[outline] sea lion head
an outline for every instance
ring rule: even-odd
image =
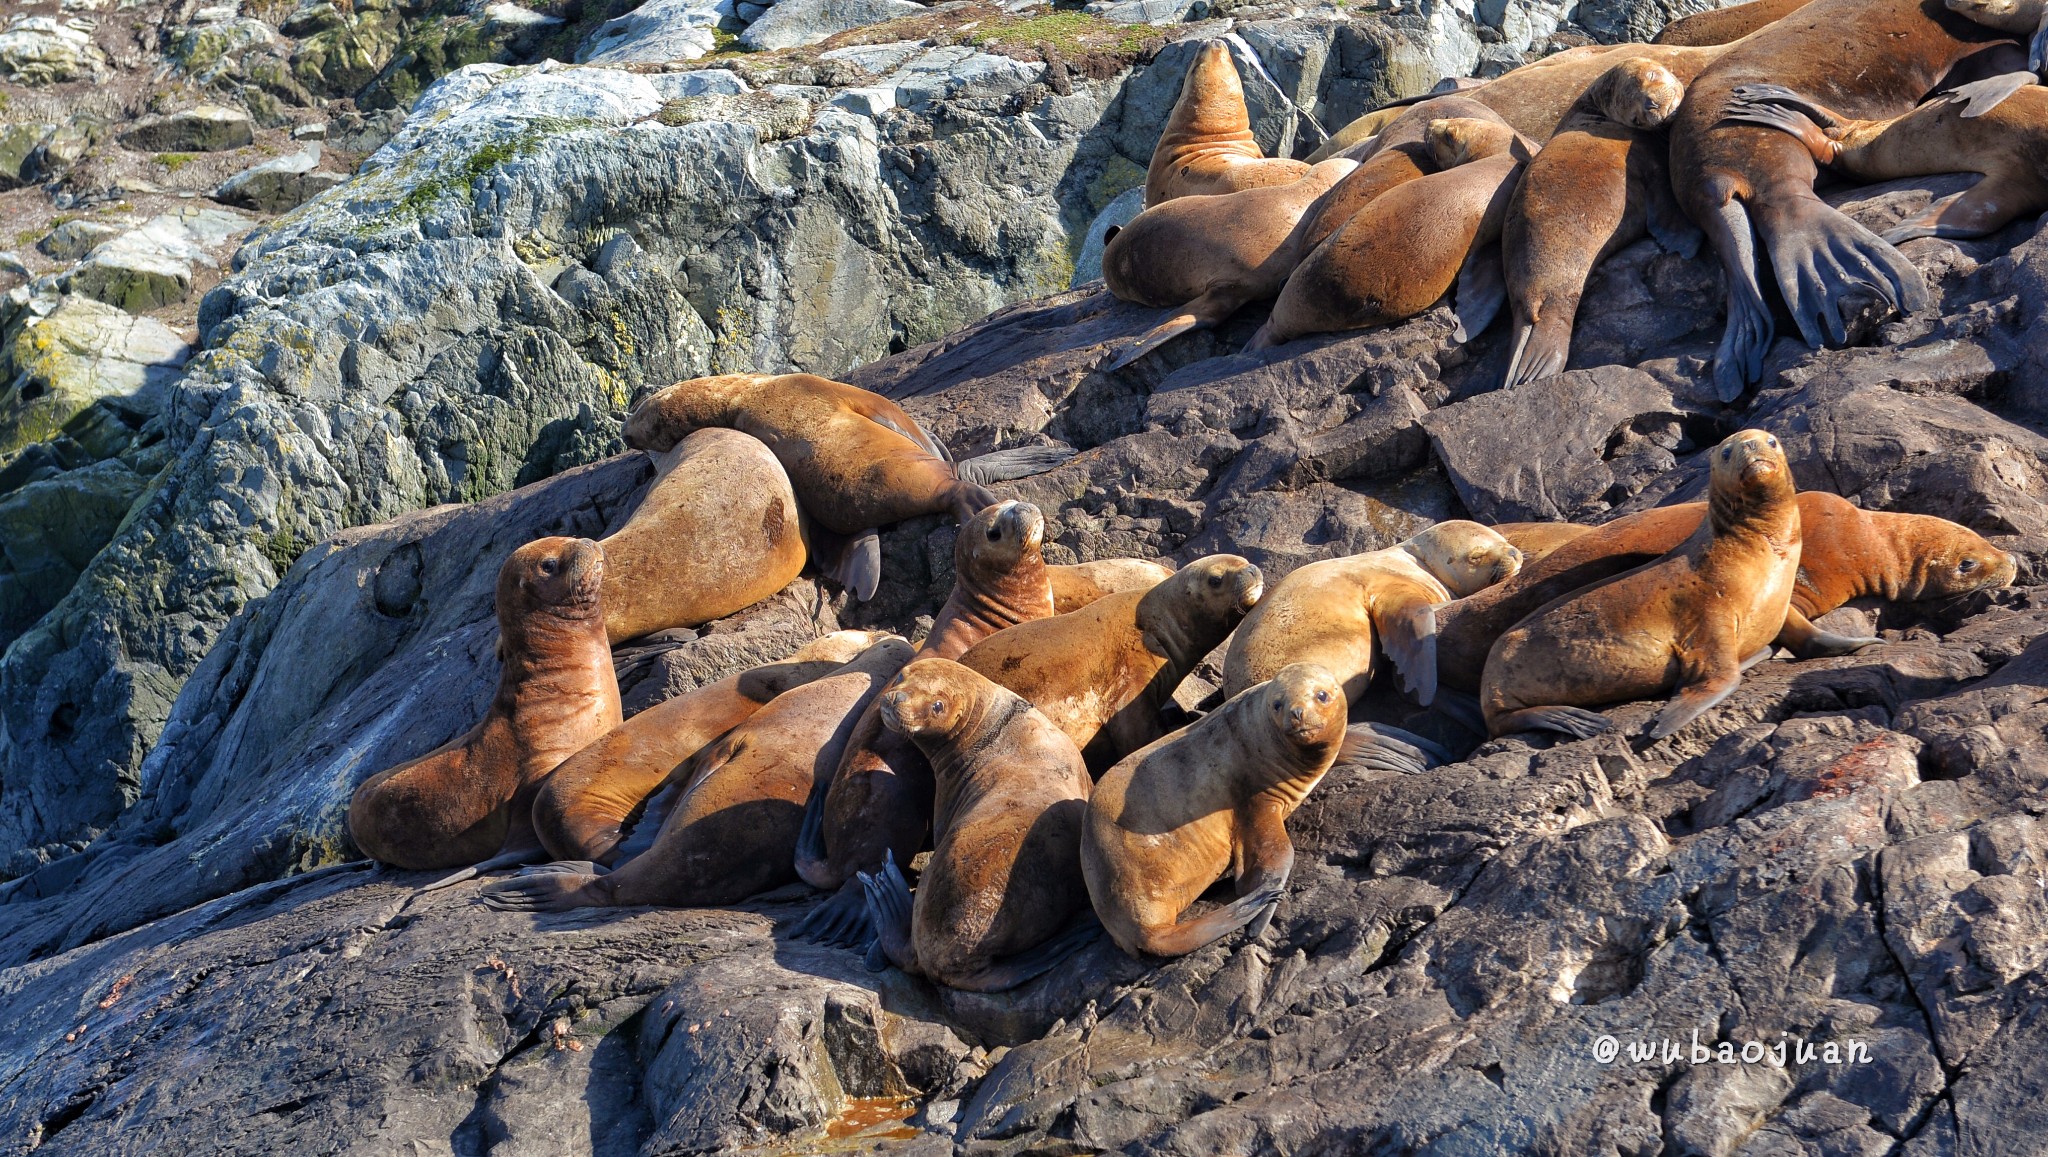
[[[2011,585],[2019,575],[2016,557],[1998,548],[1964,526],[1931,516],[1911,515],[1895,522],[1891,528],[1898,533],[1900,552],[1912,558],[1912,578],[1903,597],[1919,602],[1951,598],[1985,589],[1998,589]]]
[[[2039,20],[2039,9],[2031,4],[2024,4],[2016,0],[1946,0],[1946,8],[1976,23],[2003,31],[2019,34],[2030,34],[2036,30]]]
[[[1250,124],[1240,75],[1226,41],[1213,38],[1200,47],[1184,78],[1181,94],[1172,110],[1165,130],[1166,134],[1229,135],[1249,132]]]
[[[753,668],[741,674],[738,689],[747,698],[763,703],[795,687],[816,681],[857,657],[868,648],[889,637],[886,631],[843,630],[824,635],[803,645],[784,659]]]
[[[958,573],[981,578],[1006,574],[1016,569],[1020,561],[1039,560],[1044,532],[1044,518],[1038,507],[1026,502],[1008,500],[984,508],[960,528],[955,550],[955,566]]]
[[[1287,742],[1297,747],[1310,748],[1340,742],[1346,725],[1348,705],[1341,685],[1327,669],[1318,664],[1305,662],[1287,665],[1253,693],[1260,698],[1260,709]]]
[[[931,656],[911,663],[901,671],[878,699],[879,716],[886,727],[910,738],[951,736],[972,725],[992,692],[1002,690],[977,673],[951,660]]]
[[[1484,159],[1508,151],[1516,142],[1516,132],[1507,125],[1477,118],[1457,117],[1431,120],[1425,130],[1425,141],[1436,167],[1441,171]]]
[[[1182,567],[1161,586],[1172,590],[1178,601],[1191,608],[1197,616],[1205,618],[1235,618],[1249,612],[1263,594],[1263,575],[1259,568],[1240,556],[1219,554],[1206,556]]]
[[[1790,468],[1778,439],[1764,430],[1748,429],[1733,433],[1710,451],[1709,516],[1717,531],[1776,503],[1796,503]]]
[[[1638,56],[1615,66],[1603,78],[1606,84],[1601,110],[1611,121],[1639,130],[1649,130],[1659,128],[1675,114],[1683,100],[1686,87],[1666,66],[1648,58]]]
[[[584,538],[548,537],[531,542],[515,550],[501,569],[497,588],[497,603],[502,625],[508,611],[519,619],[540,610],[557,617],[582,620],[598,613],[603,573],[603,549],[598,543]]]
[[[1434,525],[1400,544],[1456,598],[1463,598],[1511,577],[1521,569],[1523,557],[1520,551],[1493,529],[1468,520],[1449,520]]]

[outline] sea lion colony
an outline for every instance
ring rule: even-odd
[[[605,541],[543,539],[512,554],[498,578],[501,685],[483,721],[442,749],[364,780],[348,811],[357,846],[400,869],[531,867],[484,887],[482,901],[508,909],[724,904],[801,879],[828,894],[794,931],[950,986],[997,992],[1036,977],[1102,932],[1131,954],[1180,955],[1271,919],[1294,861],[1284,822],[1336,765],[1418,773],[1454,757],[1443,743],[1366,718],[1393,702],[1470,746],[1518,732],[1591,739],[1613,728],[1599,709],[1642,699],[1664,704],[1636,743],[1662,741],[1705,714],[1778,647],[1806,659],[1882,644],[1812,622],[1853,600],[1915,602],[2011,584],[2016,560],[1964,527],[1926,516],[1865,512],[1830,494],[1794,492],[1792,465],[1770,432],[1743,429],[1710,450],[1707,500],[1631,514],[1604,525],[1441,523],[1392,548],[1303,566],[1274,583],[1237,555],[1047,565],[1041,512],[989,487],[1058,465],[1066,451],[1034,446],[961,462],[894,402],[840,382],[794,375],[728,375],[676,383],[635,406],[625,436],[658,463],[657,477],[623,526]],[[1514,327],[1511,387],[1563,369],[1579,292],[1596,262],[1644,232],[1677,249],[1708,239],[1731,272],[1731,303],[1755,284],[1755,262],[1804,245],[1785,298],[1808,337],[1841,337],[1832,297],[1858,283],[1913,298],[1888,245],[1811,198],[1815,164],[1871,179],[1967,166],[1999,195],[1958,195],[1891,237],[1977,235],[2048,205],[2038,146],[2048,106],[2014,78],[2042,25],[2039,6],[1948,0],[1966,20],[1850,0],[1766,1],[1675,23],[1658,45],[1574,49],[1502,77],[1364,117],[1315,165],[1258,156],[1229,52],[1218,42],[1199,53],[1148,176],[1146,211],[1108,243],[1109,291],[1175,310],[1123,362],[1265,296],[1280,299],[1254,344],[1410,317],[1452,291],[1468,336],[1508,305]],[[864,600],[881,580],[880,526],[943,511],[959,517],[954,589],[919,648],[885,632],[839,632],[622,721],[608,645],[657,630],[702,623],[774,594],[807,564]],[[1872,71],[1884,92],[1767,64],[1784,33],[1905,46],[1911,67]],[[1770,320],[1735,303],[1722,382],[1753,378],[1744,345]],[[1206,660],[1219,685],[1198,705],[1174,692]],[[1763,247],[1733,225],[1754,210]]]

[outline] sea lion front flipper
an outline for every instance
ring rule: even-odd
[[[1600,714],[1573,706],[1540,706],[1517,710],[1501,717],[1494,734],[1503,736],[1520,731],[1549,731],[1563,734],[1574,739],[1589,739],[1610,729],[1612,724]]]
[[[1367,723],[1349,725],[1335,763],[1401,774],[1419,774],[1438,764],[1452,762],[1449,753],[1424,737],[1387,726]]]
[[[1415,695],[1419,704],[1426,707],[1431,704],[1437,691],[1436,620],[1434,607],[1425,602],[1413,602],[1402,605],[1373,609],[1373,627],[1384,649],[1400,674],[1404,689]]]
[[[1732,672],[1711,675],[1679,688],[1678,693],[1659,713],[1647,734],[1652,741],[1664,739],[1696,719],[1706,711],[1726,699],[1740,685],[1740,668]]]
[[[925,431],[912,419],[907,426],[887,413],[876,412],[865,415],[872,421],[911,441],[933,456],[943,461],[952,461],[952,456],[944,445]]]
[[[955,474],[961,481],[978,485],[1014,480],[1047,472],[1074,458],[1078,452],[1069,446],[1053,444],[1023,446],[987,453],[956,463]]]
[[[1182,334],[1201,327],[1204,323],[1190,308],[1168,319],[1139,337],[1137,341],[1103,367],[1105,372],[1112,372],[1124,368]]]
[[[1948,102],[1966,105],[1960,116],[1965,119],[1978,117],[1990,111],[2015,93],[2038,82],[2039,78],[2033,71],[2016,71],[1988,77],[1957,86],[1947,94]]]
[[[542,912],[563,911],[578,907],[609,904],[609,898],[590,886],[603,879],[598,875],[567,870],[563,869],[534,874],[525,874],[486,885],[477,898],[484,904],[497,910]]]
[[[1496,242],[1475,248],[1469,253],[1458,274],[1454,299],[1455,329],[1452,338],[1461,343],[1468,342],[1484,331],[1500,312],[1507,296],[1500,245]]]
[[[1259,810],[1237,831],[1242,867],[1235,882],[1239,897],[1192,920],[1183,919],[1169,925],[1141,926],[1137,931],[1137,943],[1144,952],[1161,956],[1184,956],[1266,916],[1282,896],[1293,865],[1294,853],[1281,818],[1269,810]]]
[[[858,878],[849,879],[834,895],[820,904],[792,929],[792,937],[831,947],[860,947],[871,937],[865,892]]]
[[[912,899],[908,884],[895,863],[892,850],[885,850],[885,863],[877,873],[855,873],[863,891],[868,919],[875,932],[875,942],[867,951],[865,963],[870,971],[880,971],[891,962],[907,974],[920,975],[912,939]]]
[[[857,601],[864,602],[872,598],[879,585],[881,570],[879,532],[871,528],[856,535],[841,535],[812,524],[807,531],[808,545],[821,573],[852,594]]]
[[[1784,624],[1775,640],[1775,645],[1784,647],[1801,659],[1814,659],[1847,655],[1867,646],[1881,644],[1883,640],[1877,637],[1857,637],[1841,635],[1819,629],[1795,608],[1788,608]]]
[[[1105,929],[1092,911],[1084,910],[1081,920],[1033,948],[992,961],[971,976],[955,978],[954,987],[980,992],[1000,992],[1015,988],[1049,971],[1073,954],[1098,939]]]

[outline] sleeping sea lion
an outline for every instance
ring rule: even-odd
[[[1284,825],[1335,761],[1345,736],[1347,703],[1332,674],[1306,662],[1284,667],[1272,680],[1245,690],[1202,719],[1125,757],[1100,780],[1090,798],[1081,843],[1081,865],[1094,911],[1120,948],[1130,955],[1183,956],[1249,924],[1254,938],[1262,934],[1290,876],[1294,853]],[[1233,873],[1237,898],[1194,919],[1182,919],[1189,905],[1226,873]]]
[[[555,912],[585,906],[706,906],[732,903],[795,880],[791,856],[811,784],[836,762],[860,712],[910,658],[912,648],[902,639],[889,635],[831,674],[786,692],[696,755],[684,776],[691,784],[665,820],[650,850],[601,875],[587,863],[565,862],[485,886],[479,898],[495,908]]]
[[[1433,98],[1460,94],[1487,83],[1485,79],[1466,77],[1448,77],[1440,80],[1424,93],[1395,100],[1370,110],[1349,122],[1304,159],[1312,165],[1377,136],[1384,128],[1415,105]]]
[[[1144,207],[1149,208],[1181,196],[1227,193],[1294,182],[1310,168],[1304,161],[1265,157],[1252,134],[1240,76],[1225,40],[1210,40],[1200,48],[1185,77],[1180,94],[1152,154],[1145,185]]]
[[[1582,738],[1607,729],[1606,719],[1582,709],[1676,693],[1648,731],[1652,740],[1667,737],[1734,692],[1745,669],[1766,657],[1787,616],[1801,555],[1801,518],[1789,466],[1774,435],[1746,429],[1728,437],[1712,452],[1708,518],[1684,543],[1653,563],[1545,605],[1496,640],[1486,660],[1479,699],[1492,736],[1523,730],[1552,730]]]
[[[1659,45],[1682,46],[1711,46],[1732,43],[1774,22],[1804,6],[1809,0],[1750,0],[1748,2],[1692,14],[1667,23],[1651,42]]]
[[[1521,553],[1523,566],[1528,567],[1541,561],[1559,548],[1595,529],[1591,526],[1566,522],[1517,522],[1496,524],[1491,528],[1503,537]]]
[[[621,723],[620,698],[607,641],[601,593],[605,568],[602,548],[590,540],[551,537],[517,548],[499,570],[495,600],[502,674],[495,697],[483,719],[466,733],[431,753],[371,776],[356,789],[347,812],[350,837],[371,858],[409,870],[476,864],[530,837],[529,792],[564,760]]]
[[[1085,563],[1047,566],[1055,614],[1068,614],[1110,594],[1148,590],[1174,575],[1174,568],[1149,560],[1120,558],[1098,560]]]
[[[1090,925],[1063,936],[1059,933],[1089,901],[1079,862],[1080,835],[1092,782],[1074,742],[1023,699],[949,659],[929,658],[912,662],[882,694],[879,710],[888,729],[910,738],[931,762],[937,781],[933,850],[913,898],[892,856],[878,873],[861,875],[878,952],[904,971],[958,989],[991,993],[1015,987],[1043,973],[1096,933]]]

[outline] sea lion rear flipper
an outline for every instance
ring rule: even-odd
[[[2038,82],[2039,77],[2033,71],[2016,71],[1988,77],[1960,85],[1950,91],[1947,97],[1948,102],[1966,105],[1960,116],[1964,118],[1976,118],[1990,111],[2015,93]]]
[[[438,879],[418,889],[419,894],[441,890],[458,883],[499,869],[529,864],[545,857],[546,852],[537,845],[507,851]]]
[[[1008,481],[1043,473],[1059,466],[1076,456],[1077,451],[1067,446],[1055,444],[1016,447],[985,454],[956,463],[955,474],[961,481],[979,485]]]
[[[831,897],[820,904],[791,930],[792,937],[831,947],[859,947],[871,937],[864,889],[857,877],[849,880]]]
[[[1927,309],[1930,298],[1923,276],[1898,250],[1864,226],[1811,194],[1760,201],[1755,207],[1755,227],[1771,262],[1782,294],[1804,338],[1811,347],[1841,346],[1849,336],[1843,313],[1844,299],[1857,289],[1878,295],[1894,308],[1908,314]]]
[[[1750,215],[1743,202],[1730,197],[1717,208],[1712,219],[1701,223],[1722,262],[1726,284],[1726,326],[1716,353],[1713,374],[1719,400],[1725,403],[1738,399],[1750,383],[1761,377],[1763,359],[1775,334],[1775,323],[1763,300],[1757,270],[1756,242]]]
[[[481,902],[495,909],[511,911],[562,911],[578,907],[605,904],[608,900],[587,888],[603,877],[567,870],[559,870],[522,876],[487,884],[478,897]]]
[[[1500,736],[1520,731],[1552,731],[1577,739],[1588,739],[1609,730],[1612,724],[1603,715],[1580,708],[1568,706],[1541,706],[1517,710],[1503,716],[1497,721],[1493,734]]]
[[[1488,731],[1481,706],[1476,696],[1450,688],[1440,686],[1431,707],[1463,728],[1479,736],[1487,735]]]
[[[908,974],[920,975],[912,940],[912,899],[908,884],[895,863],[892,850],[885,850],[885,863],[877,873],[856,873],[863,892],[868,919],[875,931],[875,941],[867,951],[865,964],[870,971],[880,971],[891,962]]]
[[[1372,616],[1374,629],[1384,649],[1400,674],[1403,687],[1415,696],[1421,706],[1430,706],[1437,692],[1436,619],[1433,605],[1418,602],[1384,609],[1376,607]]]
[[[1484,331],[1497,316],[1506,300],[1502,252],[1499,243],[1488,243],[1469,252],[1457,278],[1454,300],[1456,327],[1452,337],[1460,343],[1468,342]]]
[[[1882,638],[1845,636],[1819,629],[1795,608],[1788,608],[1784,624],[1775,640],[1775,645],[1784,647],[1801,659],[1814,659],[1852,654],[1863,647],[1883,643]]]
[[[956,978],[955,987],[981,992],[999,992],[1015,988],[1047,972],[1100,937],[1105,929],[1092,911],[1084,911],[1081,920],[1033,948],[992,962],[971,976]]]
[[[807,544],[821,573],[855,596],[856,601],[864,602],[872,598],[879,584],[881,569],[879,533],[871,528],[856,535],[842,535],[812,524],[807,527]]]
[[[1204,322],[1190,308],[1174,316],[1145,333],[1133,344],[1103,367],[1105,372],[1112,372],[1124,368],[1182,334],[1203,326]]]

